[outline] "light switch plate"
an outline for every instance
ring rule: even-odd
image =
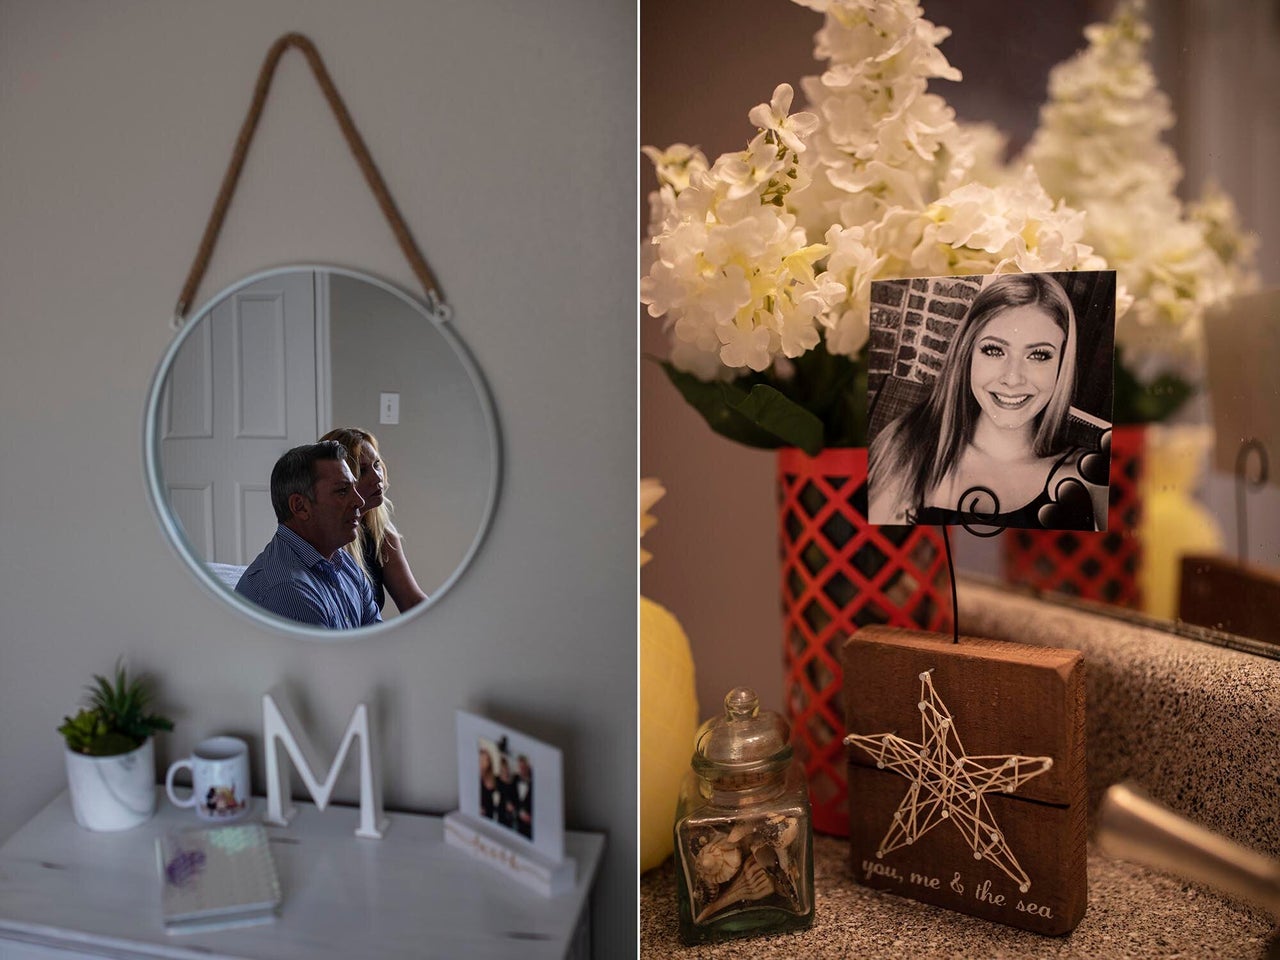
[[[380,394],[380,424],[387,424],[394,425],[399,423],[399,404],[400,396],[398,392],[385,392]]]

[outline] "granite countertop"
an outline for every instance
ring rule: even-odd
[[[975,636],[1078,649],[1085,658],[1089,808],[1092,816],[1108,786],[1129,780],[1176,813],[1251,849],[1280,861],[1280,809],[1276,791],[1280,780],[1280,661],[1195,641],[1091,612],[1013,594],[999,587],[964,582],[958,594],[962,632]]]
[[[1231,958],[1237,960],[1265,957],[1273,924],[1265,914],[1222,898],[1207,889],[1131,863],[1107,858],[1091,847],[1088,860],[1089,894],[1087,914],[1074,932],[1064,937],[1045,937],[860,886],[851,876],[846,842],[830,836],[815,836],[816,913],[813,927],[807,931],[687,947],[678,939],[674,861],[670,860],[640,877],[641,959],[674,957],[702,960],[817,958],[872,960],[921,960],[925,958],[1130,958]]]

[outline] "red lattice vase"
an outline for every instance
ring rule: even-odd
[[[867,450],[835,447],[812,457],[788,447],[778,453],[778,488],[787,708],[795,752],[803,761],[810,788],[814,829],[847,837],[849,828],[842,694],[844,680],[838,651],[847,637],[863,625],[882,624],[935,631],[951,630],[950,588],[942,533],[936,527],[874,526],[867,522]]]
[[[1139,578],[1142,562],[1142,543],[1138,532],[1142,517],[1142,489],[1146,426],[1118,426],[1112,430],[1108,527],[1106,532],[1081,532],[1008,529],[1004,534],[1004,571],[1007,582],[1140,610],[1142,599]]]

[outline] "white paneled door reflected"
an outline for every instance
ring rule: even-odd
[[[323,363],[327,352],[322,345],[324,292],[317,296],[315,273],[298,271],[272,276],[232,294],[217,305],[209,318],[181,347],[166,385],[162,427],[161,458],[169,499],[193,549],[208,562],[249,564],[274,533],[276,523],[269,496],[269,474],[278,457],[290,447],[315,441],[319,433],[317,358]]]

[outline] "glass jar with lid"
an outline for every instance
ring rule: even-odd
[[[806,928],[813,918],[812,826],[807,787],[801,764],[793,758],[787,722],[774,711],[761,711],[756,693],[740,686],[726,694],[724,715],[707,720],[698,731],[691,767],[683,783],[676,814],[675,837],[681,939],[690,944]]]

